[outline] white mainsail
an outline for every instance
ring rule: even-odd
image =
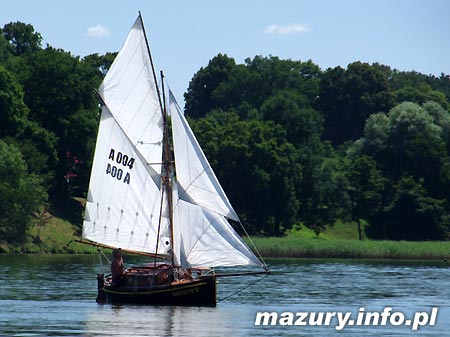
[[[106,245],[134,251],[172,255],[175,262],[184,267],[205,267],[247,265],[263,265],[229,224],[226,218],[240,221],[223,190],[178,105],[170,92],[170,103],[175,159],[175,178],[171,169],[166,167],[167,173],[162,171],[164,120],[156,81],[141,20],[139,16],[131,30],[122,49],[117,56],[99,88],[99,92],[104,104],[98,134],[88,194],[82,238]],[[162,183],[162,174],[171,176],[173,191]],[[172,212],[169,212],[168,193],[172,193]],[[170,228],[170,214],[173,214],[173,224]]]
[[[150,174],[148,165],[137,149],[126,135],[109,110],[107,106],[103,106],[91,176],[82,234],[83,238],[110,246],[141,252],[155,253],[161,203],[161,195],[159,186],[155,183]],[[164,254],[165,244],[160,244],[159,253]],[[164,217],[163,226],[167,226],[167,221]]]
[[[159,99],[159,95],[156,82],[152,73],[152,65],[150,61],[141,20],[138,18],[133,25],[124,45],[118,54],[105,77],[99,89],[99,93],[105,103],[118,123],[130,139],[158,175],[161,171],[163,130],[162,126],[163,120]]]
[[[161,204],[160,181],[163,131],[161,111],[156,83],[152,74],[152,66],[149,59],[145,37],[140,17],[133,25],[124,45],[112,64],[99,89],[99,93],[104,103],[99,129],[91,176],[82,237],[98,243],[130,250],[155,253]],[[158,253],[166,254],[167,245],[159,244]],[[162,217],[162,234],[167,224],[167,219]]]

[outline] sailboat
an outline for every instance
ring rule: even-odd
[[[152,304],[201,305],[216,305],[217,277],[228,275],[216,273],[213,268],[234,266],[253,267],[250,271],[231,274],[238,275],[269,273],[268,266],[244,242],[231,225],[230,220],[243,227],[236,212],[229,201],[171,91],[169,91],[169,110],[166,105],[164,78],[163,74],[158,82],[141,14],[140,12],[125,42],[104,78],[97,92],[101,102],[102,109],[85,211],[81,242],[131,253],[147,255],[149,259],[148,263],[128,268],[124,271],[119,284],[112,284],[110,275],[98,274],[98,301]],[[169,122],[173,136],[169,138]]]

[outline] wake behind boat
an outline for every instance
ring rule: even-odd
[[[98,91],[102,109],[83,225],[82,242],[109,248],[119,248],[123,251],[148,255],[152,260],[147,264],[125,270],[118,283],[110,277],[98,276],[99,300],[104,297],[110,302],[124,302],[154,304],[216,305],[216,275],[212,268],[231,266],[258,266],[260,271],[241,274],[268,273],[268,269],[264,262],[253,253],[229,223],[228,219],[242,226],[240,220],[224,192],[173,95],[169,92],[170,119],[166,111],[164,82],[161,95],[142,19],[140,12],[124,44],[105,77]],[[172,144],[169,143],[169,121],[172,128]]]

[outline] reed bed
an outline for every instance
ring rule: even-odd
[[[341,239],[336,239],[330,240],[318,238],[302,238],[291,236],[281,238],[275,237],[253,237],[252,240],[260,253],[263,257],[290,258],[339,258],[362,259],[406,259],[429,260],[447,260],[450,256],[450,242],[438,242],[384,241]]]

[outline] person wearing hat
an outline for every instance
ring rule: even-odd
[[[124,270],[124,265],[122,256],[120,247],[119,249],[114,249],[113,252],[113,258],[114,258],[111,264],[112,284],[112,286],[119,286]]]

